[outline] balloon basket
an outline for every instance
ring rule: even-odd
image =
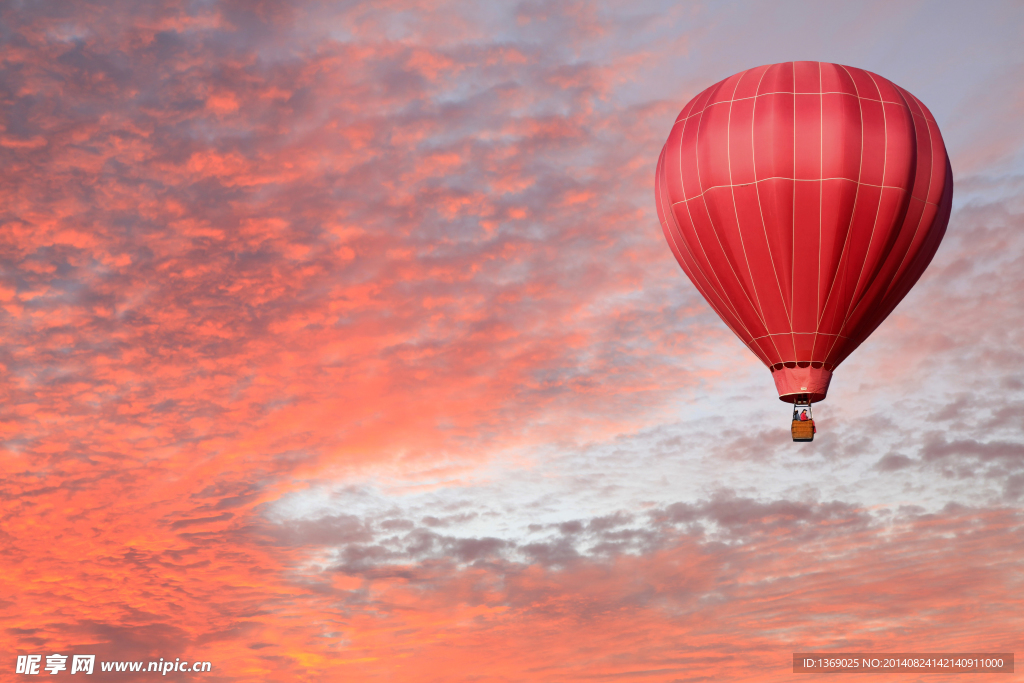
[[[802,421],[798,419],[793,421],[791,430],[792,436],[794,442],[809,442],[813,441],[814,435],[814,420],[806,420]]]
[[[812,442],[816,431],[813,416],[813,410],[809,395],[803,394],[797,396],[793,404],[793,408],[791,432],[792,436],[794,442]],[[801,420],[801,408],[806,415]]]

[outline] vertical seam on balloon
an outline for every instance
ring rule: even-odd
[[[888,131],[887,118],[883,101],[881,105],[883,117],[883,133],[884,137],[883,150],[883,165],[878,204],[871,234],[860,273],[852,294],[844,320],[839,332],[844,332],[847,324],[854,310],[858,307],[855,301],[860,284],[866,269],[874,236],[877,230],[881,207],[884,194],[885,174],[887,169],[888,149]],[[865,71],[878,91],[881,99],[881,89],[870,72]],[[870,285],[869,282],[865,287],[865,291]]]
[[[823,110],[823,92],[821,62],[816,62],[818,68],[819,82],[819,175],[818,183],[819,185],[818,246],[817,271],[815,285],[816,302],[815,317],[816,321],[820,320],[821,310],[820,287],[822,247],[822,224],[824,172],[823,163],[823,126],[824,119]],[[820,329],[820,322],[816,322],[812,345],[810,362],[814,362],[814,355]]]
[[[757,182],[756,153],[756,146],[754,142],[754,127],[756,119],[756,114],[757,94],[763,81],[764,76],[770,68],[762,73],[755,91],[754,104],[752,109],[751,128],[752,157],[755,182],[755,193],[757,197],[759,213],[765,238],[770,261],[780,295],[785,311],[785,299],[775,266],[771,248],[771,244],[768,238],[763,213],[760,202],[759,185]],[[744,247],[744,256],[747,263],[748,269],[751,273],[751,280],[753,284],[756,298],[757,294],[757,285],[752,273],[748,259]],[[776,349],[782,362],[787,362],[779,351],[774,339],[770,337],[773,345]],[[792,320],[787,310],[786,311],[791,330],[792,332]],[[765,321],[765,328],[770,334],[771,332]],[[759,306],[760,306],[759,297],[757,297]]]
[[[792,221],[791,230],[791,251],[790,278],[791,284],[789,305],[791,336],[794,354],[794,361],[799,363],[799,353],[795,335],[795,296],[794,291],[796,278],[795,274],[796,260],[795,256],[796,248],[796,233],[795,229],[796,217],[796,175],[796,92],[797,88],[795,62],[792,62],[793,94],[792,102],[793,112],[793,174],[794,178],[792,195],[791,216]]]
[[[908,245],[907,250],[894,273],[893,278],[880,300],[885,301],[900,276],[904,264],[912,249],[924,218],[925,213],[923,209],[913,235]],[[930,189],[934,177],[936,156],[934,144],[931,132],[931,122],[922,113],[928,135],[930,154],[931,158],[928,181],[923,200],[927,206]],[[912,117],[915,129],[915,143],[917,128],[916,119]],[[897,89],[901,96],[906,101],[901,89]],[[914,199],[912,189],[910,202]],[[914,98],[916,105],[920,103]],[[908,109],[911,103],[907,102]]]
[[[860,185],[863,175],[864,128],[863,115],[863,110],[860,100],[859,88],[848,69],[842,65],[837,65],[846,72],[855,90],[857,97],[860,120],[861,146],[857,185],[853,205],[844,243],[840,256],[840,265],[843,261],[843,257],[846,253],[849,244],[853,221],[856,213]],[[836,332],[836,336],[825,355],[823,362],[827,363],[829,357],[839,338],[842,328]],[[826,299],[826,309],[834,290],[836,282],[844,279],[841,274],[837,273]],[[837,270],[841,270],[838,263]]]
[[[706,101],[704,107],[698,120],[698,129],[694,147],[695,147],[695,166],[698,177],[698,186],[701,190],[701,196],[710,222],[714,233],[724,256],[725,256],[725,250],[722,245],[720,236],[718,235],[718,231],[711,217],[710,211],[707,205],[706,199],[703,195],[703,188],[700,177],[699,150],[699,137],[703,118],[703,114],[707,107]],[[753,277],[751,277],[752,285],[754,289],[754,298],[758,301],[757,306],[751,301],[744,288],[743,284],[727,256],[725,259],[729,266],[730,270],[736,280],[740,290],[748,301],[767,332],[770,332],[763,315],[763,311],[759,311],[760,306],[757,294],[756,283],[753,282]],[[744,253],[745,260],[747,260],[748,270],[749,272],[749,262],[746,258],[745,248]],[[741,248],[743,243],[742,238],[742,231],[739,232],[741,239]],[[755,173],[755,181],[756,179],[756,171]],[[712,266],[712,270],[714,273],[714,269]],[[687,208],[689,212],[688,205]],[[776,349],[778,351],[777,346]]]
[[[742,317],[724,294],[724,287],[720,278],[714,268],[708,255],[697,230],[690,211],[688,202],[684,201],[687,213],[696,238],[703,254],[709,270],[718,284],[719,288],[723,290],[721,297],[728,308],[732,310],[733,314],[737,320],[743,327],[749,337],[753,340],[754,336],[747,327]],[[685,201],[686,194],[685,189],[685,182],[682,171],[682,151],[685,128],[689,120],[689,116],[684,123],[683,128],[680,132],[679,143],[679,152],[677,156],[680,169],[680,186]],[[703,272],[703,268],[699,268],[710,285],[711,281]],[[694,257],[694,262],[700,267],[699,261]],[[697,151],[695,142],[694,151],[696,160]],[[689,252],[690,250],[688,244],[683,240],[684,245],[686,245]],[[691,257],[693,255],[691,250]]]

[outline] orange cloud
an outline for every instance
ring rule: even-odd
[[[815,464],[865,459],[864,473],[926,476],[936,489],[978,476],[997,490],[984,505],[868,513],[859,502],[805,502],[815,496],[717,494],[692,502],[667,502],[649,490],[626,511],[611,502],[619,485],[574,470],[572,486],[601,488],[603,511],[551,523],[538,516],[564,502],[554,493],[532,509],[511,488],[465,504],[474,486],[510,465],[550,482],[548,454],[612,444],[688,420],[685,434],[666,437],[664,462],[707,456],[711,472],[738,463],[779,464],[784,431],[712,424],[718,404],[687,401],[712,380],[740,407],[753,401],[725,331],[680,275],[654,219],[650,183],[656,152],[675,113],[660,93],[623,94],[650,47],[629,37],[660,22],[580,3],[527,2],[510,8],[400,0],[339,5],[262,0],[258,3],[67,5],[59,18],[42,6],[0,10],[5,31],[0,72],[0,296],[4,343],[0,353],[0,598],[5,654],[96,654],[99,660],[209,659],[219,680],[653,680],[783,678],[796,648],[1007,648],[1020,643],[1020,540],[1014,505],[1021,494],[1019,380],[1005,370],[1000,405],[969,421],[969,398],[907,408],[914,421],[897,448],[876,454],[855,437],[865,430],[841,414]],[[922,289],[942,295],[912,311],[899,311],[878,344],[882,358],[857,377],[866,386],[896,377],[908,383],[963,356],[982,369],[1020,367],[1020,215],[1010,202],[978,203],[960,212],[960,257],[938,258]],[[322,510],[370,480],[384,482],[385,512]],[[415,516],[394,501],[413,494],[437,497]],[[609,473],[637,471],[625,450],[608,456]],[[937,330],[933,322],[951,310],[962,324]],[[871,438],[897,427],[879,418]],[[750,485],[775,484],[758,469]]]

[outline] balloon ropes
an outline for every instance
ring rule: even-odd
[[[670,248],[687,276],[730,329],[771,370],[780,399],[798,406],[824,401],[834,369],[876,329],[915,284],[934,256],[949,221],[953,188],[952,173],[939,128],[929,110],[909,92],[872,72],[831,63],[792,62],[757,67],[734,75],[704,90],[681,109],[661,153],[656,170],[655,196],[659,218]],[[813,420],[794,419],[793,439],[812,440]]]

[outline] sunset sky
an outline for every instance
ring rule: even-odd
[[[18,655],[95,654],[98,660],[210,660],[211,673],[168,673],[168,680],[426,683],[848,679],[792,673],[792,652],[1015,652],[1024,658],[1024,10],[1021,2],[775,2],[300,0],[13,0],[0,7],[0,681],[32,679],[14,673]],[[770,373],[715,315],[675,262],[656,217],[653,183],[658,154],[681,107],[702,89],[740,70],[791,59],[836,62],[878,72],[928,105],[944,135],[955,179],[952,219],[935,259],[916,287],[872,337],[836,370],[813,443],[794,443]],[[903,681],[977,680],[977,675],[899,675]],[[153,681],[154,674],[101,674],[98,680]]]

